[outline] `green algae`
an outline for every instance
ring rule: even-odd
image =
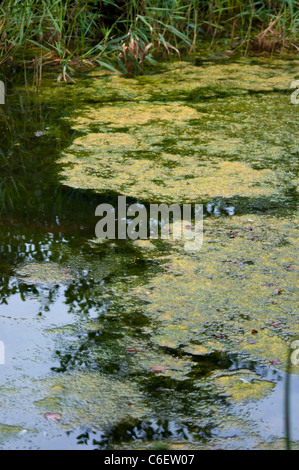
[[[89,150],[108,149],[112,150],[125,149],[129,148],[132,150],[137,150],[141,147],[141,143],[137,141],[134,137],[124,133],[115,133],[111,134],[99,133],[91,133],[87,136],[79,137],[73,143],[72,148],[80,150],[80,148]]]
[[[142,310],[150,322],[142,331],[150,337],[154,350],[144,349],[131,359],[133,370],[150,368],[153,363],[163,368],[159,375],[184,383],[191,377],[208,377],[209,384],[230,402],[245,403],[260,400],[273,392],[274,383],[244,368],[236,373],[216,372],[209,377],[217,356],[227,362],[237,353],[248,361],[286,370],[288,349],[291,339],[299,335],[299,326],[295,311],[297,266],[294,255],[298,234],[298,220],[293,216],[282,218],[283,208],[294,207],[290,194],[294,194],[299,181],[296,177],[298,144],[296,111],[287,92],[294,75],[295,64],[286,67],[284,63],[252,65],[245,63],[198,66],[182,63],[173,64],[155,76],[126,79],[110,74],[104,83],[109,95],[111,86],[120,98],[109,105],[86,107],[79,116],[72,117],[72,127],[84,133],[66,151],[61,159],[63,183],[72,187],[88,189],[98,193],[114,192],[146,201],[181,202],[209,202],[215,199],[232,206],[238,200],[258,208],[279,208],[279,215],[248,214],[205,219],[204,244],[199,252],[186,253],[183,240],[164,241],[166,252],[153,252],[152,259],[159,263],[161,270],[148,282],[135,287],[123,297],[143,303]],[[241,436],[247,422],[241,421],[234,440],[234,446],[243,445]],[[101,102],[97,87],[104,84],[100,74],[92,87]],[[265,447],[258,436],[253,436],[251,446]],[[226,415],[224,426],[227,431],[229,419]],[[251,428],[247,435],[254,435]]]
[[[45,410],[45,412],[61,412],[61,406],[58,398],[56,397],[47,397],[40,400],[34,402],[35,405]]]
[[[141,298],[148,297],[148,302],[144,310],[149,316],[159,322],[159,329],[152,339],[160,346],[179,349],[193,355],[206,355],[218,350],[230,352],[237,350],[259,360],[268,361],[279,358],[282,362],[281,367],[285,367],[289,340],[299,335],[299,325],[295,309],[297,298],[296,264],[293,255],[297,240],[298,225],[296,220],[287,220],[255,215],[249,221],[247,216],[235,216],[228,219],[206,219],[203,247],[199,252],[187,255],[184,251],[182,244],[171,242],[172,251],[164,262],[165,271],[157,275],[150,283],[151,295],[146,297],[147,287],[137,287],[134,292]],[[229,233],[233,230],[237,232],[232,239]],[[285,238],[283,244],[281,238],[282,232]],[[252,330],[257,330],[258,334],[251,334]]]
[[[17,269],[17,275],[25,282],[29,284],[42,284],[49,285],[58,284],[73,280],[74,278],[69,269],[63,268],[57,264],[52,262],[41,263],[31,262]]]
[[[142,76],[132,79],[128,79],[115,75],[110,74],[109,83],[114,92],[118,94],[119,100],[128,98],[132,100],[164,98],[169,101],[174,97],[183,97],[187,96],[194,99],[202,88],[205,92],[208,86],[209,88],[207,95],[214,98],[227,90],[227,85],[236,92],[243,95],[250,91],[256,91],[263,92],[288,89],[291,69],[295,69],[299,61],[292,61],[289,65],[283,60],[273,60],[271,64],[269,60],[260,58],[260,64],[253,65],[249,60],[241,60],[234,63],[220,64],[211,63],[201,66],[197,66],[183,61],[170,64],[164,64],[164,69],[162,73],[158,73],[152,76]],[[100,85],[105,74],[94,71],[90,74],[99,80]],[[99,97],[102,90],[92,87],[95,95]]]
[[[61,160],[63,181],[68,186],[87,189],[102,193],[110,191],[150,201],[154,200],[184,202],[204,201],[217,197],[264,197],[283,200],[285,192],[296,186],[296,176],[286,169],[276,166],[279,159],[288,160],[288,170],[295,171],[297,166],[296,159],[298,144],[298,134],[294,107],[285,91],[289,88],[295,70],[278,64],[278,68],[271,64],[261,66],[243,63],[198,67],[184,62],[170,65],[162,74],[134,79],[125,79],[111,73],[102,86],[109,91],[110,87],[128,93],[133,93],[131,103],[113,103],[108,106],[94,105],[81,110],[80,116],[72,118],[72,128],[83,131],[85,135],[76,139]],[[222,98],[210,103],[204,91],[214,89],[227,92]],[[97,93],[98,81],[94,81],[92,89]]]
[[[298,267],[294,257],[298,234],[298,221],[293,215],[294,199],[286,194],[295,188],[298,131],[294,107],[290,104],[288,91],[294,68],[282,62],[255,66],[248,64],[206,65],[202,68],[185,63],[173,64],[157,75],[125,79],[113,74],[94,72],[94,83],[82,88],[55,89],[54,93],[72,100],[76,92],[80,108],[68,118],[76,132],[72,145],[66,149],[60,162],[65,185],[99,193],[114,192],[149,201],[199,202],[221,197],[223,204],[234,204],[237,198],[243,198],[245,207],[252,203],[256,208],[274,206],[271,215],[249,214],[206,218],[203,248],[197,253],[186,253],[184,240],[123,242],[91,239],[78,242],[80,249],[63,245],[58,248],[66,270],[55,263],[31,263],[17,270],[18,279],[26,283],[53,285],[72,280],[74,284],[64,299],[77,314],[76,324],[50,328],[42,325],[44,335],[54,339],[61,363],[49,377],[34,380],[26,376],[14,387],[16,398],[6,389],[2,407],[21,409],[25,404],[34,426],[42,433],[48,425],[42,414],[50,411],[62,413],[62,420],[50,427],[71,433],[80,429],[103,430],[114,426],[125,440],[111,444],[115,448],[152,448],[151,438],[142,442],[126,441],[120,431],[124,423],[142,423],[161,416],[185,425],[188,432],[194,430],[194,442],[171,438],[160,441],[171,449],[242,448],[284,448],[285,442],[267,434],[268,440],[255,433],[255,423],[230,408],[236,404],[255,403],[270,395],[276,387],[252,369],[265,366],[266,370],[285,370],[288,345],[299,332],[295,309]],[[23,420],[18,412],[10,421],[19,424]],[[87,316],[94,307],[98,319],[92,320]],[[236,372],[226,371],[233,364],[241,369]],[[209,425],[216,435],[205,431]]]
[[[14,426],[0,423],[0,435],[18,434],[19,433],[22,431],[22,427],[18,426]]]
[[[141,240],[135,240],[133,243],[133,245],[143,250],[155,250],[156,248],[154,244],[148,240],[143,240],[139,239]]]
[[[214,379],[218,386],[224,390],[224,393],[228,395],[233,401],[242,402],[257,400],[262,398],[270,392],[274,387],[274,383],[268,381],[262,380],[258,374],[253,374],[248,371],[238,370],[240,371],[223,374],[225,373],[216,374]]]
[[[199,164],[197,160],[191,157],[184,157],[184,165],[178,165],[181,160],[179,155],[172,155],[174,162],[178,164],[175,168],[168,166],[168,156],[165,164],[163,160],[165,155],[161,155],[162,163],[157,165],[150,160],[142,158],[142,154],[137,158],[113,154],[101,154],[101,150],[92,155],[79,157],[74,160],[64,159],[63,163],[70,164],[62,174],[67,175],[66,183],[73,187],[89,189],[102,192],[107,191],[120,191],[128,196],[145,199],[165,201],[194,202],[217,197],[224,197],[243,196],[249,197],[274,195],[277,191],[277,185],[280,184],[275,174],[270,170],[253,170],[249,165],[239,162],[223,162],[207,165]],[[186,177],[186,168],[191,176],[190,178]],[[87,135],[85,145],[89,146]]]
[[[183,121],[198,117],[198,113],[193,109],[187,106],[184,106],[179,103],[175,103],[167,105],[140,103],[133,103],[129,105],[102,107],[98,110],[91,108],[84,110],[82,117],[78,118],[78,123],[73,127],[78,130],[80,130],[88,128],[88,124],[93,124],[108,125],[111,129],[127,127],[136,127],[158,120],[168,122],[174,121],[180,123]]]
[[[78,424],[91,426],[95,429],[101,429],[103,426],[112,425],[120,420],[124,420],[130,418],[139,418],[147,413],[147,408],[144,403],[142,397],[135,384],[106,377],[100,373],[90,373],[79,372],[71,374],[65,374],[53,380],[46,380],[42,385],[45,390],[48,390],[49,395],[34,404],[44,411],[59,411],[62,415],[62,424],[65,429],[71,429]]]

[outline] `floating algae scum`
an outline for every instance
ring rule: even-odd
[[[296,256],[298,229],[296,189],[298,182],[298,108],[290,102],[290,83],[298,77],[298,61],[260,58],[231,61],[220,55],[208,55],[199,61],[162,64],[159,73],[128,79],[109,72],[93,71],[74,85],[62,86],[46,78],[40,98],[28,104],[27,115],[16,99],[23,94],[18,88],[7,109],[21,129],[26,114],[27,128],[4,140],[11,163],[22,157],[22,172],[14,176],[16,184],[14,217],[1,217],[1,340],[5,343],[6,364],[0,367],[0,445],[4,448],[48,448],[153,449],[158,443],[170,449],[285,449],[283,400],[288,348],[299,332],[296,291],[298,275]],[[204,203],[204,241],[200,252],[185,252],[183,240],[107,240],[103,242],[94,238],[95,206],[104,201],[116,204],[118,195],[126,195],[129,202]],[[299,447],[298,366],[293,365],[291,381],[291,435],[293,448]],[[11,165],[4,166],[6,178],[11,178]],[[6,124],[1,117],[2,135]]]

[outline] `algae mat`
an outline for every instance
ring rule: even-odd
[[[64,184],[77,188],[91,189],[99,193],[116,192],[148,201],[197,202],[209,200],[216,197],[270,198],[274,200],[280,200],[297,186],[298,131],[295,106],[291,102],[289,89],[295,74],[296,62],[289,67],[280,63],[276,66],[239,64],[199,67],[184,63],[169,65],[164,73],[135,79],[124,79],[115,75],[100,75],[89,91],[98,103],[80,109],[80,115],[71,119],[73,127],[84,134],[75,140],[62,159]],[[107,104],[101,98],[112,91],[119,94],[119,99]],[[281,162],[288,162],[288,166],[282,167]],[[127,95],[131,100],[128,104]]]
[[[61,160],[63,183],[75,188],[89,189],[99,193],[115,192],[147,202],[203,202],[214,217],[205,220],[204,245],[199,253],[186,254],[182,243],[169,242],[167,255],[143,245],[149,259],[159,261],[161,272],[147,285],[134,288],[131,296],[145,302],[143,311],[155,326],[146,330],[155,346],[174,356],[185,360],[181,370],[182,377],[187,375],[186,359],[197,362],[199,375],[215,357],[232,358],[237,355],[263,367],[286,370],[288,349],[292,339],[299,337],[298,306],[298,265],[294,254],[298,247],[298,220],[294,215],[297,207],[298,167],[298,109],[290,102],[290,86],[296,75],[297,61],[262,61],[254,64],[245,60],[223,65],[210,64],[200,67],[187,63],[177,63],[166,66],[164,72],[151,76],[126,79],[111,74],[93,73],[95,80],[89,90],[95,98],[95,103],[80,110],[80,115],[71,118],[72,126],[80,133]],[[274,384],[256,380],[216,373],[211,379],[216,387],[228,391],[229,400],[242,402],[270,393]],[[230,218],[219,217],[219,207],[226,208]],[[169,374],[169,368],[162,365],[163,373]],[[103,102],[104,93],[112,99]]]
[[[4,267],[12,272],[3,289],[1,312],[1,339],[7,341],[9,356],[1,380],[0,445],[6,448],[67,448],[152,449],[157,441],[170,449],[266,449],[281,449],[285,447],[282,406],[288,346],[299,335],[298,314],[298,263],[295,254],[298,244],[297,194],[298,134],[298,108],[290,102],[290,83],[296,76],[297,61],[244,60],[219,64],[206,61],[200,66],[185,62],[165,64],[157,74],[129,79],[102,71],[93,72],[74,87],[58,85],[42,90],[44,100],[49,93],[51,103],[77,98],[77,109],[68,109],[68,120],[75,138],[58,161],[63,185],[95,193],[94,202],[111,193],[131,196],[142,202],[204,202],[205,210],[203,247],[197,252],[186,252],[183,240],[96,240],[83,233],[53,235],[47,224],[44,232],[32,236],[32,229],[14,225],[0,233],[7,246]],[[293,366],[292,382],[293,447],[299,446],[298,379],[298,366]],[[74,191],[74,218],[81,223],[79,215],[75,217],[77,198],[87,198],[83,191]],[[92,212],[91,223],[97,224]]]
[[[155,336],[159,345],[206,353],[227,346],[255,354],[264,359],[285,361],[287,340],[299,334],[295,305],[298,267],[294,258],[298,237],[298,221],[292,216],[285,218],[288,212],[293,213],[296,209],[298,138],[298,111],[291,101],[289,88],[296,71],[297,61],[253,64],[241,62],[222,65],[211,64],[201,67],[186,63],[169,64],[163,73],[134,79],[124,79],[119,76],[92,73],[96,79],[91,89],[100,103],[80,111],[80,116],[73,118],[73,127],[83,132],[67,150],[62,160],[64,184],[79,188],[91,189],[97,192],[113,192],[135,197],[142,201],[185,202],[214,202],[214,215],[218,216],[217,205],[231,206],[233,215],[237,204],[244,211],[258,212],[252,219],[248,216],[206,220],[204,243],[200,253],[189,256],[173,245],[171,254],[166,264],[171,266],[166,273],[155,277],[147,311],[162,324]],[[101,96],[112,91],[118,93],[119,102],[101,105]],[[206,323],[210,323],[208,336],[199,336]],[[273,218],[259,213],[271,209]],[[214,341],[217,333],[228,341]],[[253,339],[250,331],[260,331]],[[131,103],[125,101],[129,95]]]
[[[153,279],[149,286],[136,288],[135,294],[147,299],[146,312],[159,323],[159,328],[152,332],[152,339],[161,347],[197,358],[204,358],[217,351],[224,353],[245,353],[247,357],[265,364],[279,364],[276,366],[285,369],[287,364],[287,346],[293,338],[299,336],[299,322],[297,310],[298,300],[298,264],[294,257],[298,240],[298,219],[279,219],[272,216],[246,215],[227,218],[220,217],[215,220],[211,218],[205,220],[205,232],[203,245],[200,251],[189,254],[185,252],[184,243],[169,242],[171,248],[167,256],[163,255],[160,260],[163,271]]]

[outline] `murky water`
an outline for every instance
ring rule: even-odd
[[[290,82],[298,77],[298,61],[258,59],[233,61],[206,53],[199,61],[164,64],[158,73],[128,80],[106,72],[94,71],[79,78],[77,84],[57,84],[55,74],[45,77],[41,94],[27,94],[16,78],[8,88],[7,104],[0,109],[1,219],[0,272],[1,276],[0,339],[5,344],[5,364],[0,366],[0,444],[2,448],[85,449],[169,448],[173,449],[254,448],[284,448],[284,392],[288,346],[299,334],[297,305],[298,265],[294,254],[297,247],[298,108],[290,102]],[[118,195],[126,195],[128,204],[137,201],[146,205],[152,202],[202,202],[204,206],[204,244],[198,253],[187,253],[182,242],[152,240],[149,244],[117,239],[98,244],[95,238],[95,207],[104,201],[116,206]],[[298,366],[294,366],[291,381],[292,440],[299,447]],[[55,413],[59,420],[48,421],[45,413]]]

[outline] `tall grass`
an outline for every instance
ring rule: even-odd
[[[42,62],[61,65],[60,79],[66,80],[71,79],[72,68],[79,66],[89,66],[96,62],[111,68],[118,67],[126,70],[128,56],[124,57],[124,48],[134,41],[138,44],[138,53],[130,58],[130,67],[135,60],[134,72],[142,72],[144,61],[149,62],[157,55],[174,53],[179,55],[183,51],[194,51],[203,39],[209,39],[211,43],[220,42],[227,48],[240,51],[245,54],[250,50],[269,51],[298,50],[299,9],[298,2],[294,0],[210,0],[206,1],[196,0],[187,1],[183,0],[101,0],[2,0],[0,7],[0,65],[12,60],[22,53],[28,59],[34,59],[37,50],[42,51]],[[145,49],[150,43],[151,45],[144,56]]]

